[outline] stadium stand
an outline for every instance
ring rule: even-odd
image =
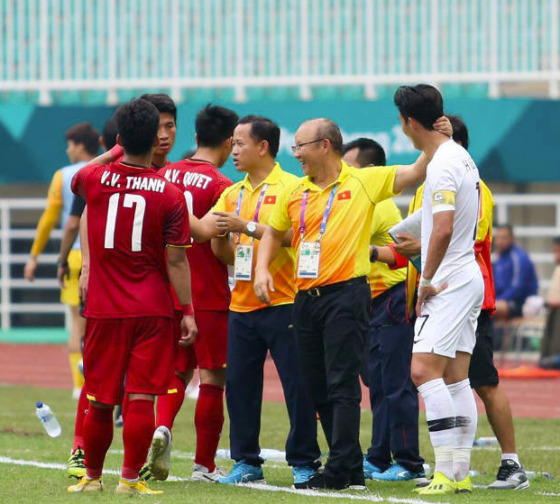
[[[177,102],[198,99],[274,100],[299,97],[303,99],[370,99],[390,96],[395,85],[409,82],[428,81],[440,84],[446,97],[497,97],[506,94],[542,95],[545,89],[550,98],[560,97],[560,64],[557,48],[560,42],[559,0],[394,0],[271,0],[264,2],[257,0],[168,0],[157,2],[146,0],[59,0],[1,0],[0,7],[2,30],[0,89],[3,99],[12,102],[116,104],[148,90],[168,90]]]

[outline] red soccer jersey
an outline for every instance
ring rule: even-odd
[[[214,205],[218,200],[221,194],[232,182],[226,177],[211,163],[189,159],[168,165],[158,171],[164,178],[174,184],[184,193],[188,208],[197,218],[202,218]],[[195,310],[215,311],[228,310],[231,296],[229,287],[227,266],[221,263],[214,255],[209,241],[204,243],[193,243],[191,248],[186,251],[191,269],[192,295]]]
[[[127,165],[120,161],[107,165],[90,165],[79,171],[72,181],[72,191],[86,199],[88,210],[88,239],[90,258],[90,275],[88,287],[88,297],[84,316],[92,318],[121,318],[155,316],[173,317],[173,306],[164,253],[165,245],[186,246],[190,245],[190,231],[187,208],[182,193],[151,169],[144,169]]]

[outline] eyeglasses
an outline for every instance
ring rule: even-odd
[[[322,138],[316,140],[302,143],[291,146],[292,152],[295,153],[302,147],[306,145],[308,145],[320,142],[324,140],[328,140],[329,139]]]

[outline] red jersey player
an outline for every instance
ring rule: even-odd
[[[174,145],[176,137],[176,129],[177,109],[173,100],[167,94],[144,94],[140,98],[150,102],[157,108],[160,118],[158,132],[158,145],[152,156],[152,165],[156,170],[168,164],[167,157]],[[74,442],[70,457],[67,464],[67,474],[79,479],[85,474],[82,427],[86,412],[89,406],[86,389],[84,386],[78,402],[75,430]],[[122,159],[123,151],[121,145],[116,145],[108,151],[94,159],[91,163],[106,164]],[[87,286],[88,267],[83,265],[80,283]],[[115,426],[123,426],[121,411],[121,406],[117,406]],[[141,471],[141,478],[149,479],[151,475],[146,464]],[[83,249],[84,261],[87,262],[87,245]],[[180,328],[175,327],[175,331],[180,334]],[[114,134],[116,138],[116,124]],[[88,216],[87,211],[83,214]],[[114,122],[112,118],[109,122]]]
[[[88,298],[84,315],[87,319],[84,355],[84,369],[91,408],[84,422],[84,434],[86,474],[79,483],[68,488],[69,492],[98,491],[103,489],[101,476],[104,459],[112,440],[112,408],[127,394],[130,401],[123,433],[125,453],[122,474],[116,492],[122,494],[154,494],[144,482],[138,481],[138,473],[147,456],[154,422],[153,400],[155,396],[166,393],[172,378],[172,365],[174,357],[173,324],[173,304],[169,287],[170,279],[182,307],[182,344],[191,344],[197,333],[191,301],[189,267],[183,248],[190,244],[188,214],[182,193],[154,172],[151,166],[154,149],[158,142],[157,137],[159,114],[156,108],[146,100],[134,100],[116,111],[118,142],[124,149],[124,160],[107,165],[91,165],[79,171],[72,183],[72,190],[86,199],[88,206],[88,231],[89,267]],[[162,253],[167,245],[167,256]]]
[[[170,450],[170,430],[184,399],[186,385],[192,375],[192,371],[198,364],[201,383],[195,414],[197,442],[192,478],[204,481],[213,481],[222,475],[215,465],[214,460],[224,420],[223,401],[227,347],[227,331],[230,296],[227,267],[214,256],[210,242],[193,244],[187,251],[189,262],[192,266],[192,285],[193,303],[196,308],[199,335],[193,347],[180,347],[176,358],[174,382],[169,394],[158,399],[156,429],[152,443],[149,464],[155,478],[159,479],[162,465],[164,478],[168,473]],[[222,107],[209,105],[198,113],[195,123],[197,150],[190,159],[171,164],[159,170],[159,174],[179,188],[183,193],[191,213],[201,218],[215,205],[224,189],[233,183],[217,170],[228,160],[232,147],[232,136],[238,120],[237,113]]]

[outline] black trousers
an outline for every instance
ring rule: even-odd
[[[372,308],[369,341],[366,352],[370,400],[373,416],[372,443],[367,453],[367,459],[374,465],[384,471],[391,465],[393,455],[395,461],[410,471],[417,472],[422,470],[424,461],[419,455],[418,430],[418,395],[410,376],[413,340],[414,334],[413,326],[406,321],[406,301],[404,281],[372,300]]]
[[[242,460],[252,465],[259,466],[264,462],[259,456],[260,450],[259,440],[263,389],[263,372],[267,353],[269,350],[281,380],[290,422],[290,429],[286,443],[286,459],[290,466],[307,466],[316,468],[320,466],[320,449],[317,442],[317,423],[315,411],[298,371],[297,349],[292,324],[292,314],[293,304],[270,307],[246,313],[230,312],[228,324],[228,365],[226,371],[226,399],[230,423],[230,442],[231,458],[237,461]]]
[[[340,484],[363,482],[363,458],[359,440],[361,391],[359,376],[366,336],[370,319],[370,289],[365,277],[344,282],[343,286],[314,298],[304,291],[297,294],[294,306],[294,321],[302,375],[309,388],[311,399],[317,411],[331,451],[324,472],[326,478]]]

